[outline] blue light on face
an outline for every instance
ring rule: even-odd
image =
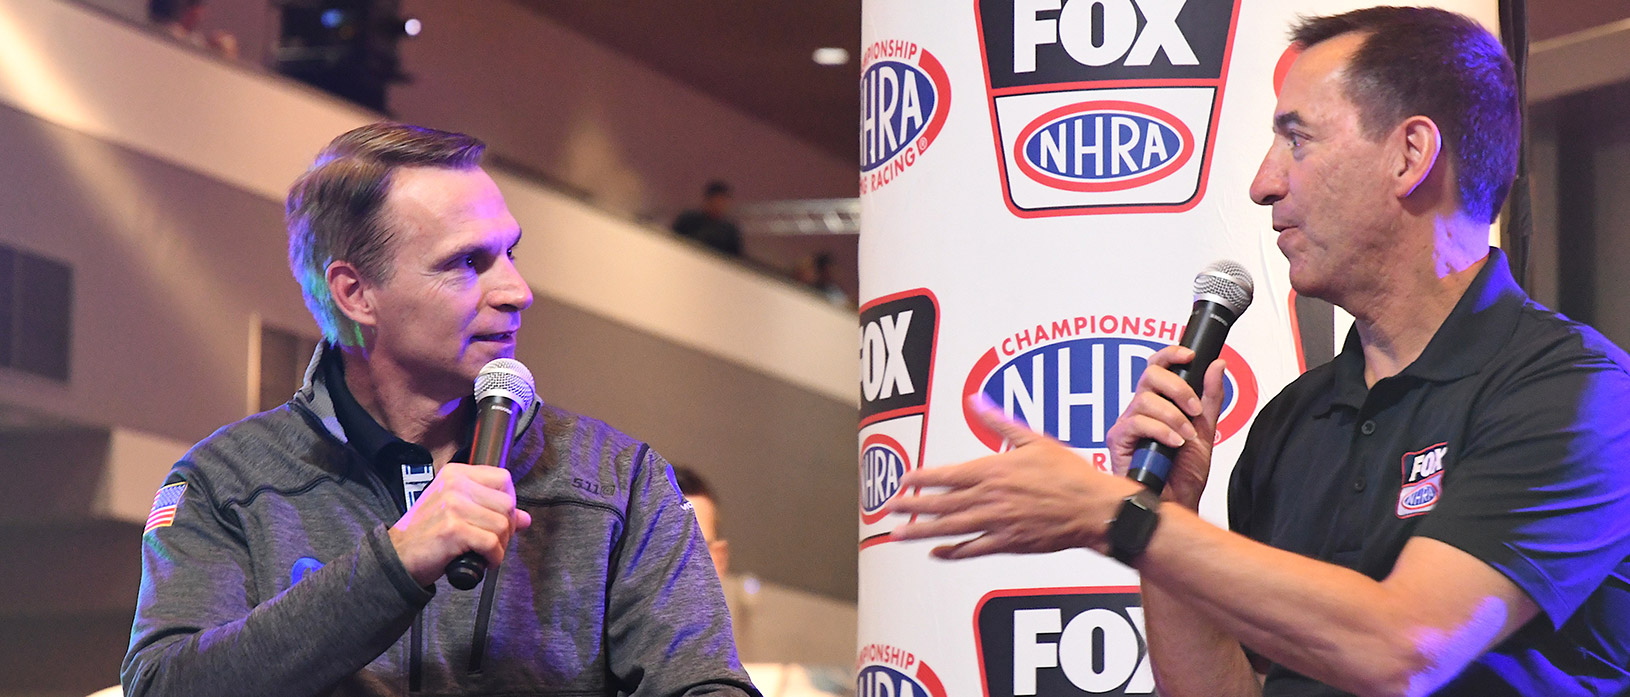
[[[323,26],[329,29],[334,29],[340,26],[345,20],[345,14],[342,10],[336,9],[328,9],[323,12],[320,19]]]

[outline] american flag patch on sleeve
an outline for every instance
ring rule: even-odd
[[[162,487],[157,492],[143,532],[144,535],[158,528],[171,526],[186,489],[186,482],[181,482]]]

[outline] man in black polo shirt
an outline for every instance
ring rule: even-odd
[[[1123,469],[1136,442],[1152,438],[1181,449],[1161,501],[1128,480],[1100,473],[1058,444],[981,407],[986,420],[1016,446],[1008,454],[910,474],[901,487],[949,486],[947,493],[898,499],[893,510],[939,516],[897,529],[898,538],[984,533],[934,552],[944,558],[1089,547],[1133,565],[1141,574],[1151,662],[1163,695],[1624,695],[1630,689],[1630,424],[1619,415],[1630,401],[1630,358],[1597,334],[1529,301],[1486,239],[1514,173],[1520,126],[1514,72],[1497,41],[1469,18],[1430,8],[1375,8],[1301,22],[1293,38],[1303,49],[1285,77],[1274,119],[1274,142],[1251,186],[1253,200],[1269,206],[1295,290],[1343,306],[1356,320],[1342,355],[1296,380],[1264,408],[1253,425],[1229,491],[1231,534],[1194,514],[1207,479],[1222,390],[1221,365],[1210,367],[1202,400],[1166,367],[1192,360],[1192,352],[1173,346],[1154,355],[1131,404],[1110,433],[1112,458]]]

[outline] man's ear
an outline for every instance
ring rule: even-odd
[[[353,322],[364,328],[371,327],[377,324],[377,308],[373,305],[370,284],[355,266],[345,261],[334,261],[327,267],[325,278],[334,303],[338,310]]]
[[[1442,152],[1442,137],[1437,125],[1429,117],[1418,115],[1406,118],[1399,127],[1399,149],[1396,168],[1394,174],[1396,183],[1395,194],[1400,198],[1406,198],[1414,194],[1416,190],[1432,176]]]

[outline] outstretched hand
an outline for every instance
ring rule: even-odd
[[[1106,523],[1118,513],[1121,499],[1138,491],[1142,485],[1103,472],[1064,445],[1007,417],[981,395],[974,395],[968,403],[979,419],[1011,445],[1009,451],[955,465],[912,471],[903,478],[901,493],[887,505],[890,512],[931,516],[895,528],[891,537],[902,540],[977,534],[973,539],[934,548],[933,553],[940,558],[955,559],[998,553],[1043,553],[1078,547],[1107,552]],[[911,494],[906,491],[944,487],[944,492]]]

